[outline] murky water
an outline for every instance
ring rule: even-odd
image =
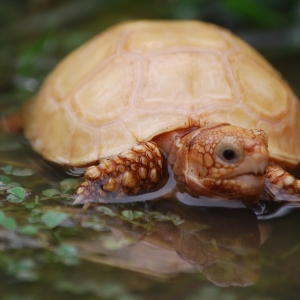
[[[299,214],[298,204],[282,204],[263,202],[260,208],[252,209],[242,207],[230,208],[226,207],[194,206],[187,205],[174,198],[166,198],[152,201],[105,205],[84,210],[80,207],[71,207],[67,193],[69,181],[68,175],[45,162],[19,137],[5,136],[1,135],[0,178],[2,182],[1,191],[0,246],[1,288],[2,299],[154,299],[172,299],[179,296],[183,299],[298,299],[300,267]],[[12,194],[8,188],[14,188],[12,182],[20,185],[27,192],[27,197],[7,196]]]

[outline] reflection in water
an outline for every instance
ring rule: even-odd
[[[219,286],[247,286],[256,282],[259,277],[258,246],[267,238],[268,230],[260,230],[255,213],[249,209],[243,208],[230,209],[224,208],[193,207],[184,205],[174,200],[165,200],[155,202],[128,204],[100,207],[110,211],[109,216],[101,216],[105,226],[110,229],[108,234],[92,241],[72,241],[80,250],[81,256],[88,260],[104,263],[144,273],[160,276],[170,276],[182,272],[202,272],[210,281]],[[99,212],[76,215],[79,221],[84,222]],[[265,232],[263,237],[261,232]]]

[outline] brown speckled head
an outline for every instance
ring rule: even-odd
[[[174,174],[181,182],[185,182],[192,194],[212,196],[216,195],[231,199],[240,199],[246,202],[253,202],[257,201],[265,182],[264,174],[268,163],[267,136],[262,130],[255,130],[245,129],[227,124],[220,124],[206,126],[188,134],[175,144],[171,157],[175,157],[174,162],[170,162],[173,166]],[[177,152],[176,156],[173,152]]]

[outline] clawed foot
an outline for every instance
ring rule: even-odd
[[[76,199],[73,204],[81,204],[91,202],[109,202],[124,195],[136,195],[140,193],[149,192],[159,188],[162,181],[163,169],[163,158],[160,150],[154,142],[144,142],[133,147],[132,149],[124,151],[119,155],[106,159],[102,159],[98,166],[92,166],[86,169],[85,179],[77,189],[75,193]]]
[[[267,190],[270,197],[275,200],[290,201],[300,201],[300,181],[279,166],[275,164],[269,164],[266,171],[265,176],[267,180],[266,185]]]

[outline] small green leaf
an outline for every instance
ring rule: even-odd
[[[76,247],[72,245],[64,244],[57,246],[54,252],[58,255],[66,257],[75,256],[79,255],[78,254],[78,251]]]
[[[45,190],[42,192],[45,197],[51,198],[57,195],[59,195],[62,193],[56,189],[48,189],[46,190]]]
[[[125,218],[129,220],[133,220],[134,219],[134,215],[132,210],[125,210],[121,212],[123,213],[122,214]]]
[[[7,193],[11,194],[6,198],[9,200],[13,200],[11,201],[15,200],[17,201],[18,199],[23,200],[25,198],[26,194],[25,190],[21,187],[14,187],[12,188],[8,190],[7,189]]]
[[[11,203],[19,203],[23,202],[24,199],[20,198],[19,198],[16,196],[12,194],[10,194],[5,198]]]
[[[16,176],[30,176],[34,174],[34,171],[28,168],[23,169],[17,168],[16,168],[12,170],[11,174],[15,175]]]
[[[0,167],[0,169],[1,169],[7,174],[11,174],[11,173],[13,169],[13,167],[11,166],[7,166],[3,167]]]
[[[14,219],[9,217],[4,217],[0,219],[0,225],[4,227],[5,228],[12,230],[15,230],[17,226],[17,225]]]
[[[170,213],[169,211],[167,214],[167,218],[168,217],[170,221],[172,221],[175,226],[177,226],[185,222],[185,220],[181,219],[178,215]]]
[[[135,219],[139,218],[145,215],[145,213],[140,211],[134,211],[134,213],[133,214]]]
[[[27,218],[28,223],[40,223],[40,215],[36,215],[34,214],[30,216],[29,215],[28,220]]]
[[[60,182],[61,190],[62,193],[65,193],[76,188],[78,185],[78,179],[71,178],[67,178]]]
[[[122,215],[127,219],[131,220],[139,218],[145,215],[144,214],[144,213],[139,211],[125,210],[123,212],[122,210]]]
[[[98,231],[108,231],[109,229],[107,227],[100,223],[90,222],[85,222],[81,224],[82,228],[87,228],[92,229]]]
[[[186,221],[182,219],[180,219],[179,217],[172,220],[172,221],[175,226],[178,226],[184,223]]]
[[[124,239],[118,239],[111,237],[107,237],[103,238],[103,245],[106,249],[113,250],[118,250],[122,249],[127,246],[132,244],[136,242],[135,241],[130,239],[122,238]]]
[[[6,176],[0,176],[0,185],[5,185],[11,182],[10,178],[9,178]]]
[[[56,227],[57,226],[68,217],[67,216],[65,213],[59,212],[50,211],[46,213],[41,217],[41,219],[47,227],[52,228]]]
[[[23,203],[24,206],[26,206],[24,207],[28,209],[32,209],[38,206],[41,206],[41,204],[33,202],[29,202],[31,203]]]
[[[38,279],[38,276],[34,270],[36,266],[34,260],[31,258],[23,258],[15,263],[9,271],[10,271],[13,276],[14,274],[17,278],[22,280],[23,281],[34,281]]]
[[[20,185],[18,183],[14,182],[9,182],[8,184],[4,185],[0,185],[0,191],[2,190],[6,190],[10,189],[14,187],[20,187]]]
[[[103,212],[105,214],[103,215],[113,216],[117,216],[117,214],[115,214],[110,208],[103,206],[99,206],[101,207],[97,207],[97,211]]]
[[[149,215],[151,217],[154,219],[156,219],[158,221],[165,221],[169,220],[169,218],[161,213],[159,212],[150,212]]]
[[[14,195],[15,196],[19,198],[23,198],[27,195],[26,194],[25,190],[21,187],[14,187],[10,189],[7,192]]]
[[[79,262],[78,255],[78,251],[76,247],[72,245],[63,244],[56,247],[55,252],[56,255],[59,256],[62,262],[67,265],[77,265]]]
[[[178,226],[179,225],[185,222],[185,221],[178,216],[178,215],[168,212],[167,215],[165,215],[159,212],[151,212],[150,211],[149,216],[158,221],[172,221],[174,225]]]
[[[38,229],[37,228],[36,226],[30,225],[24,225],[26,226],[22,226],[19,230],[19,233],[29,235],[33,235],[37,234]]]

